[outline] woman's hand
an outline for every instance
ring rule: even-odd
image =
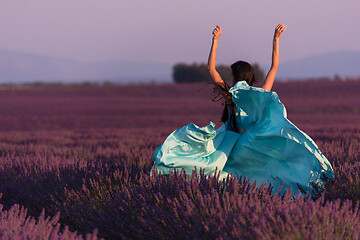
[[[263,84],[262,88],[268,91],[271,91],[275,78],[279,64],[279,40],[286,29],[286,27],[284,24],[280,23],[275,29],[273,41],[272,61],[272,64],[270,69],[265,79],[264,86]]]
[[[284,24],[280,23],[275,29],[274,36],[274,40],[279,40],[286,29],[286,26]]]
[[[214,40],[218,40],[220,37],[222,33],[222,31],[221,27],[217,25],[215,29],[213,30],[212,34],[214,35],[213,38]]]
[[[212,44],[208,60],[208,69],[211,77],[214,83],[217,87],[220,92],[223,96],[225,100],[226,103],[230,103],[232,102],[232,98],[231,94],[229,94],[228,90],[227,85],[223,80],[220,75],[217,71],[215,67],[216,65],[216,55],[218,43],[218,39],[219,39],[222,33],[221,27],[220,26],[216,26],[212,33],[213,35]]]

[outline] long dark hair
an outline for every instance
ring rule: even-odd
[[[234,85],[239,81],[246,81],[251,87],[255,82],[254,70],[252,67],[248,62],[242,61],[237,61],[231,65],[232,74],[233,78],[233,85]],[[231,102],[231,104],[225,104],[221,120],[224,123],[228,121],[228,126],[231,131],[239,132],[239,127],[236,120],[236,111],[234,102]],[[224,91],[228,92],[231,97],[231,95],[229,92],[230,87],[226,83],[225,86],[220,86]],[[230,120],[229,117],[229,107],[230,109]]]

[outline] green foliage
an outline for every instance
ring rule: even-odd
[[[207,69],[207,66],[204,64],[199,65],[195,63],[191,65],[190,65],[183,63],[178,63],[180,64],[176,64],[173,68],[173,78],[174,82],[179,83],[203,82],[205,82],[209,80],[210,76]]]
[[[255,76],[255,81],[259,83],[263,82],[265,78],[265,73],[263,69],[261,69],[260,65],[258,63],[254,63],[252,66],[254,70]]]
[[[187,83],[202,82],[206,82],[211,81],[211,77],[208,71],[206,64],[200,64],[194,63],[190,65],[185,63],[179,63],[173,66],[173,79],[175,83]],[[232,75],[230,66],[224,65],[218,65],[216,68],[219,73],[225,82],[231,83]],[[264,71],[260,68],[259,64],[256,63],[252,65],[254,69],[255,73],[255,80],[258,82],[262,82],[265,77]]]

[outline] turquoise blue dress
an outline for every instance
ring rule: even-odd
[[[245,176],[250,177],[251,182],[257,181],[258,186],[264,182],[273,184],[275,192],[283,184],[282,192],[290,188],[296,195],[299,189],[312,193],[313,184],[324,185],[323,177],[334,178],[334,173],[331,165],[315,143],[307,134],[303,132],[287,119],[286,109],[275,92],[270,92],[263,89],[249,86],[245,81],[240,81],[228,91],[232,94],[232,99],[236,106],[236,120],[241,132],[229,131],[227,122],[216,130],[213,122],[203,128],[191,123],[175,131],[169,135],[162,145],[157,148],[154,153],[154,167],[165,176],[175,169],[179,170],[184,169],[187,174],[191,174],[195,167],[199,169],[204,169],[206,175],[210,175],[216,171],[221,171],[220,180],[231,174],[235,177]]]

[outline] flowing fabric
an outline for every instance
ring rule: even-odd
[[[231,174],[235,177],[245,176],[250,177],[251,181],[259,183],[265,182],[274,186],[274,191],[284,184],[281,192],[291,188],[295,194],[300,190],[312,192],[314,183],[319,186],[324,186],[324,177],[330,179],[335,176],[331,165],[315,143],[308,135],[300,130],[288,120],[286,110],[275,92],[270,92],[263,89],[249,86],[245,81],[240,81],[228,91],[232,94],[232,99],[236,106],[236,120],[241,133],[232,132],[228,128],[228,122],[224,123],[219,129],[215,130],[215,124],[211,122],[203,128],[191,123],[175,131],[169,135],[162,145],[158,147],[154,153],[154,167],[165,176],[175,169],[179,170],[184,169],[187,174],[191,174],[195,167],[199,169],[204,169],[205,174],[210,174],[220,170],[220,180]]]

